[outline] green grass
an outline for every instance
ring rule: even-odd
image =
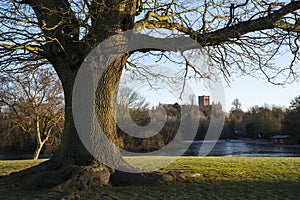
[[[165,172],[173,171],[180,172],[184,172],[199,173],[201,176],[197,178],[197,180],[201,179],[206,180],[219,180],[217,179],[226,180],[248,180],[255,181],[253,180],[264,181],[287,180],[300,181],[300,158],[282,158],[260,157],[181,157],[181,158],[160,170],[158,171]],[[142,163],[146,166],[154,160],[157,162],[162,162],[162,160],[167,160],[171,158],[156,157],[148,158],[148,161],[141,157],[137,157],[132,159],[134,159],[133,163]]]
[[[4,197],[13,199],[20,197],[32,199],[59,199],[64,196],[82,199],[271,199],[300,199],[300,158],[278,158],[256,157],[181,157],[180,159],[157,171],[166,172],[174,171],[183,173],[188,172],[196,175],[187,179],[168,182],[163,184],[148,186],[108,187],[97,187],[87,190],[78,190],[74,188],[69,188],[63,191],[46,190],[38,192],[34,191],[19,191]],[[37,164],[42,161],[0,161],[0,174],[5,175]],[[128,160],[138,166],[153,166],[154,164],[168,162],[173,158],[171,157],[129,157]],[[11,190],[1,183],[1,192]]]
[[[0,161],[0,176],[3,176],[8,175],[13,172],[17,172],[24,169],[34,166],[40,163],[46,161],[44,160],[11,160],[7,160],[5,161]]]

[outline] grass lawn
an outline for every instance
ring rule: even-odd
[[[14,190],[12,184],[7,182],[7,178],[0,178],[0,199],[60,199],[65,196],[71,199],[173,199],[273,199],[300,199],[300,158],[281,158],[259,157],[181,157],[180,159],[159,171],[164,172],[168,172],[172,171],[185,173],[186,172],[192,173],[194,176],[186,179],[173,181],[162,184],[149,186],[108,187],[96,187],[86,190],[79,190],[75,188],[69,188],[63,191],[54,190],[50,188],[42,191],[36,191]],[[0,175],[3,176],[37,164],[42,161],[0,161]],[[126,158],[135,164],[148,166],[154,163],[163,162],[172,158],[168,157],[140,157],[132,158]]]

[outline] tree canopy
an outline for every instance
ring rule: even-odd
[[[286,78],[294,78],[297,74],[293,66],[297,63],[299,53],[298,34],[300,29],[298,24],[299,16],[298,10],[300,6],[298,1],[288,1],[281,3],[274,1],[257,1],[253,0],[237,1],[233,3],[225,1],[191,1],[187,2],[178,0],[162,1],[143,1],[139,0],[125,1],[116,1],[94,0],[90,1],[78,0],[59,0],[43,1],[26,0],[22,1],[1,1],[1,35],[0,39],[1,63],[1,69],[24,68],[24,61],[30,61],[42,64],[49,62],[54,65],[62,55],[71,60],[73,66],[78,65],[89,52],[98,44],[111,35],[130,29],[141,30],[148,29],[168,29],[176,32],[176,34],[186,35],[192,38],[207,49],[213,62],[227,78],[234,72],[250,74],[257,71],[266,76],[269,81],[275,81],[275,77],[284,73]],[[289,55],[290,63],[286,66],[274,66],[273,57],[281,54]],[[108,20],[107,13],[110,13],[111,23],[117,25],[115,33],[110,33],[112,27],[106,25]],[[77,50],[77,54],[71,53]]]

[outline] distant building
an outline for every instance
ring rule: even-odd
[[[276,135],[270,138],[273,144],[289,144],[289,136],[287,135]]]
[[[199,107],[203,107],[210,106],[210,96],[199,96],[198,99],[198,103]]]

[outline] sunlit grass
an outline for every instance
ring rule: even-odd
[[[24,169],[37,165],[42,162],[46,161],[46,159],[42,159],[40,160],[8,160],[0,161],[0,176],[2,176],[7,175],[13,172],[17,172]]]
[[[219,179],[224,180],[248,180],[273,181],[280,180],[282,181],[287,180],[300,181],[300,158],[265,157],[181,157],[169,165],[159,170],[161,172],[168,172],[172,171],[184,173],[184,172],[197,173],[201,175],[196,179],[211,180]],[[127,159],[135,166],[147,168],[154,163],[166,163],[172,161],[173,159],[169,157],[132,157]]]
[[[108,187],[97,187],[81,190],[74,188],[69,188],[63,191],[54,191],[50,189],[43,195],[43,199],[59,199],[65,195],[76,198],[85,199],[184,199],[299,199],[300,195],[299,191],[300,185],[300,158],[248,157],[182,157],[164,168],[157,170],[160,172],[172,172],[197,174],[196,176],[183,180],[172,181],[162,184],[146,186]],[[45,160],[38,161],[0,161],[0,174],[5,175],[37,164]],[[169,162],[173,157],[127,157],[126,159],[140,167],[150,166],[159,163]],[[29,190],[25,193],[20,192],[12,195],[18,195],[23,197],[28,196],[29,199],[33,197],[36,198],[36,194],[34,195]],[[1,191],[9,190],[6,186],[2,186]],[[12,199],[17,196],[12,196]]]

